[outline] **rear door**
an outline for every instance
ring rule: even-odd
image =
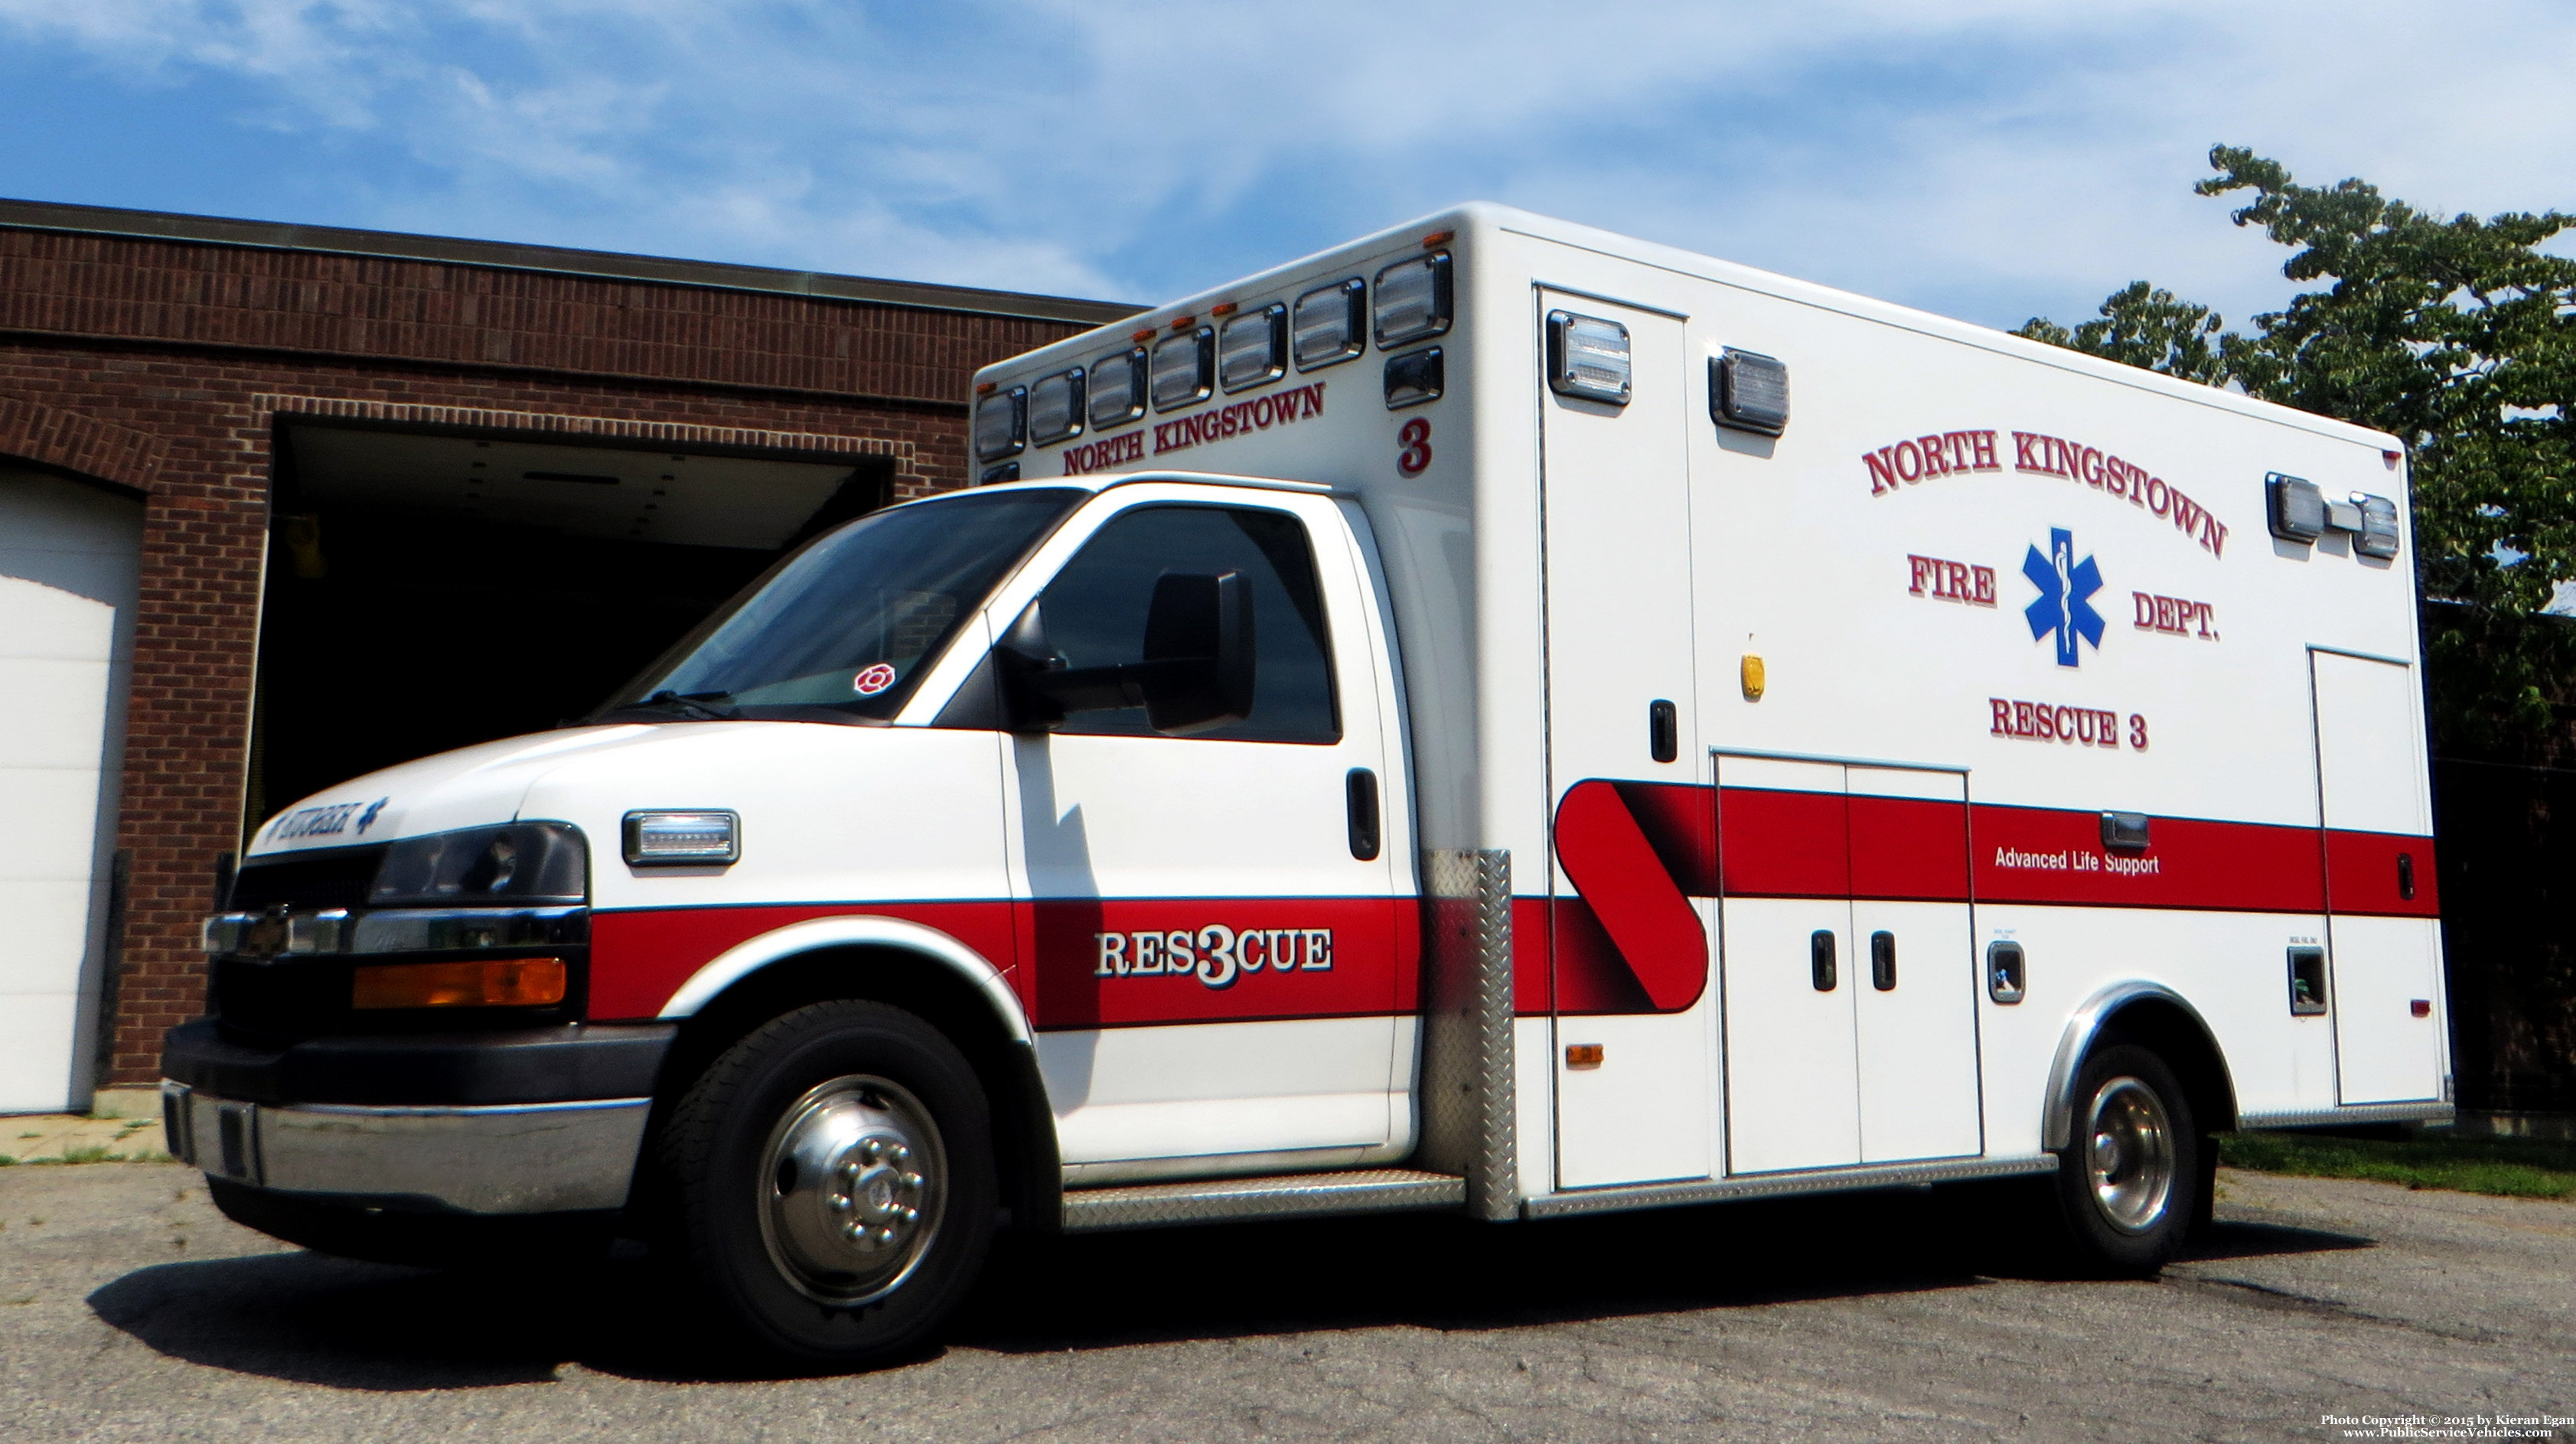
[[[2355,1104],[2435,1100],[2439,1096],[2446,1044],[2419,684],[2412,668],[2402,663],[2313,649],[2311,657],[2320,810],[2328,896],[2329,1008],[2335,1032],[2339,1103]]]

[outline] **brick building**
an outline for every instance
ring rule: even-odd
[[[973,367],[1125,315],[1133,308],[1082,301],[612,254],[0,201],[0,680],[11,694],[0,714],[0,895],[18,926],[0,944],[0,1112],[83,1106],[93,1085],[151,1083],[163,1030],[201,1010],[204,974],[194,935],[249,827],[299,795],[408,756],[550,726],[591,707],[800,538],[876,505],[966,483],[966,384]]]

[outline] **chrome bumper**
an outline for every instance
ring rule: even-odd
[[[169,1153],[217,1177],[289,1193],[428,1203],[459,1213],[502,1215],[617,1209],[625,1204],[644,1134],[649,1098],[475,1106],[266,1105],[220,1098],[165,1079],[162,1094]]]

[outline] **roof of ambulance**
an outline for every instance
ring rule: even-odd
[[[1163,304],[1033,351],[977,369],[977,380],[1051,363],[1062,354],[1090,352],[1108,336],[1161,328],[1176,316],[1202,314],[1209,306],[1311,278],[1338,258],[1344,264],[1400,246],[1419,246],[1426,235],[1449,231],[1492,231],[1527,236],[1807,306],[1907,329],[2192,402],[2383,450],[2402,450],[2402,442],[2387,433],[2018,336],[1987,327],[1497,203],[1473,200]]]

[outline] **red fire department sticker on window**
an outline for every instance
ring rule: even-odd
[[[852,684],[854,692],[863,696],[872,696],[885,690],[894,684],[897,679],[896,669],[890,663],[880,662],[867,667],[856,674]]]

